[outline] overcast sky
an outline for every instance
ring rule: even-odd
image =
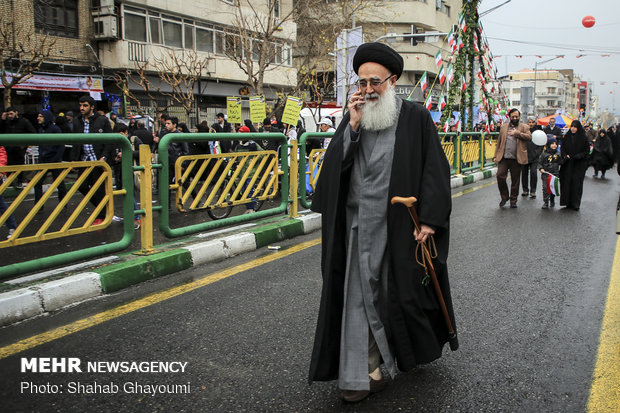
[[[584,80],[592,82],[594,94],[599,96],[600,109],[620,114],[620,0],[511,0],[510,2],[482,17],[481,21],[500,76],[527,68],[533,69],[536,62],[543,62],[557,55],[566,55],[546,63],[538,63],[538,69],[572,69]],[[505,2],[507,0],[481,0],[479,8],[480,14]],[[591,28],[583,28],[582,19],[588,15],[595,17],[597,23]],[[515,57],[523,54],[522,58]]]

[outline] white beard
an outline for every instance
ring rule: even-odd
[[[381,95],[379,95],[374,92],[365,96],[366,100],[370,96],[378,96],[377,100],[372,102],[368,101],[364,104],[361,122],[362,129],[373,131],[383,130],[393,125],[398,119],[398,108],[397,99],[394,85],[388,84],[385,92]]]

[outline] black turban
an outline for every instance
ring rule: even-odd
[[[374,62],[380,64],[388,69],[393,74],[399,78],[403,71],[404,62],[402,57],[396,51],[386,44],[375,42],[365,43],[359,46],[353,58],[353,68],[356,74],[358,74],[359,67],[363,64],[369,62]]]

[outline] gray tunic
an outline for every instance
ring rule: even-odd
[[[353,157],[353,163],[346,209],[348,235],[347,240],[347,263],[340,349],[339,384],[340,389],[355,390],[369,390],[368,354],[369,332],[371,331],[386,367],[392,378],[396,372],[394,358],[390,350],[381,316],[387,297],[387,215],[388,195],[397,121],[391,128],[377,132],[363,131],[357,142],[352,142],[349,126],[344,134],[344,158]],[[399,98],[399,111],[401,102]]]

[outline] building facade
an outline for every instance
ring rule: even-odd
[[[572,69],[552,70],[543,69],[539,70],[524,69],[518,72],[509,73],[508,78],[503,82],[510,102],[510,106],[519,108],[523,116],[530,116],[543,117],[557,113],[565,113],[571,116],[578,116],[580,106],[579,99],[579,85],[583,83],[574,73]]]

